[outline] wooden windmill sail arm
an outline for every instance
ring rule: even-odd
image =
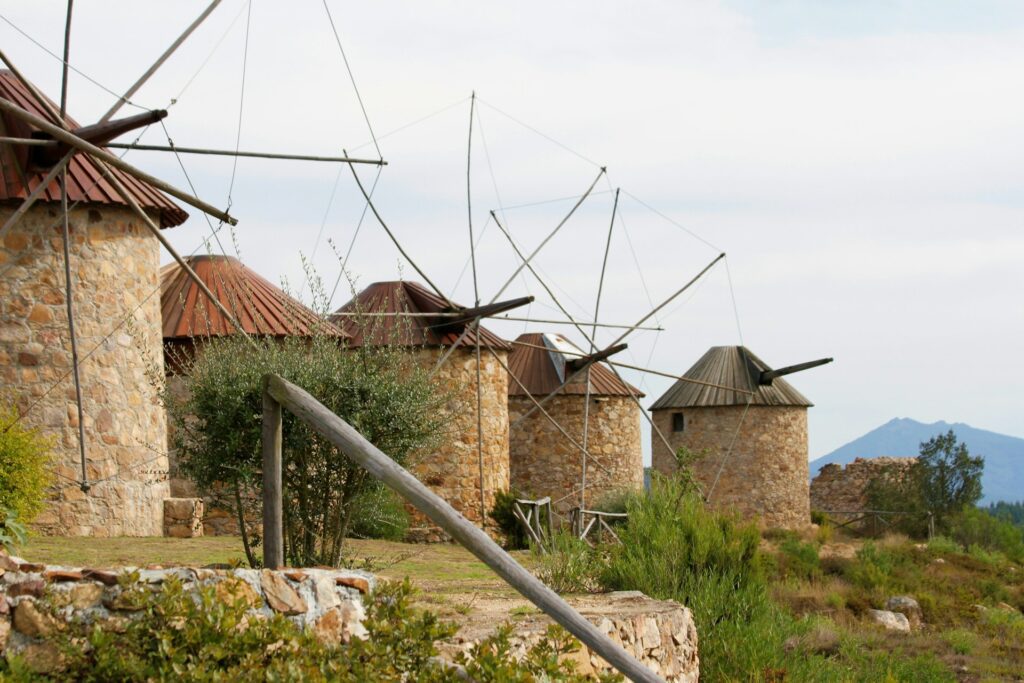
[[[775,378],[820,366],[833,362],[833,358],[826,358],[797,364],[773,370],[766,370],[761,372],[758,380],[760,385],[771,385]]]
[[[93,145],[100,146],[128,132],[156,123],[167,116],[167,110],[154,110],[116,120],[103,122],[77,128],[68,132]],[[48,168],[59,162],[65,154],[74,148],[67,143],[53,140],[51,145],[30,150],[30,158],[33,165],[43,168]]]
[[[436,327],[449,327],[465,325],[477,319],[487,318],[497,314],[530,304],[534,301],[534,296],[529,296],[468,308],[463,308],[445,312],[454,316],[450,318],[445,319]]]
[[[609,347],[601,351],[570,360],[566,362],[566,368],[574,373],[578,372],[593,364],[601,361],[628,348],[628,344],[623,343]]]
[[[6,99],[0,97],[0,109],[50,135],[57,140],[91,155],[95,158],[163,191],[217,219],[237,226],[237,220],[225,212],[125,162],[118,157],[94,145],[74,134],[20,107]]]

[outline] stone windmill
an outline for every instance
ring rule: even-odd
[[[781,376],[831,362],[825,359],[774,370],[744,346],[712,347],[664,394],[651,406],[654,423],[673,448],[684,447],[698,457],[689,465],[710,504],[720,509],[737,511],[746,516],[759,516],[768,527],[801,528],[810,523],[808,457],[807,408],[814,405]],[[677,467],[676,456],[659,440],[652,440],[652,462],[655,469],[667,475]]]

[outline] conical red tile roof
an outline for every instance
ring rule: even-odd
[[[566,371],[566,363],[581,356],[585,353],[560,334],[536,333],[526,333],[519,336],[512,344],[513,350],[509,355],[508,365],[511,373],[523,386],[510,378],[508,386],[509,395],[525,396],[527,391],[535,397],[545,396],[556,390],[573,371]],[[595,363],[590,366],[591,396],[645,396],[640,390],[622,381],[604,363]],[[561,388],[558,393],[562,395],[584,395],[586,391],[585,375],[581,374],[577,379]]]
[[[315,331],[344,338],[345,333],[232,257],[203,255],[186,259],[190,266],[229,312],[236,317],[246,333],[263,336],[311,336]],[[161,303],[164,340],[235,334],[237,330],[218,310],[182,268],[175,262],[161,269]]]
[[[392,344],[410,346],[449,346],[454,345],[466,327],[447,325],[451,318],[429,315],[455,311],[448,302],[418,283],[407,281],[389,281],[371,284],[331,316],[330,320],[351,336],[350,345],[373,344]],[[481,345],[488,344],[495,349],[510,350],[508,342],[481,326],[480,331]],[[475,346],[477,339],[474,331],[470,330],[463,339],[462,345]],[[393,313],[408,313],[420,315],[399,316]],[[369,314],[364,316],[352,315],[356,313]]]
[[[90,155],[79,153],[72,158],[67,167],[68,197],[71,203],[128,205],[104,177]],[[23,145],[1,144],[0,149],[0,202],[23,200],[45,178],[46,172],[26,169],[28,147]],[[151,186],[117,169],[111,169],[111,174],[118,178],[141,207],[159,212],[159,224],[164,228],[178,226],[187,219],[188,214],[162,193]],[[49,119],[48,115],[11,71],[0,70],[0,96],[41,117]],[[12,137],[29,138],[35,129],[16,118],[5,113],[0,115],[1,135]],[[42,194],[39,201],[60,202],[61,191],[56,178]],[[65,121],[67,128],[76,128],[80,125],[67,115]]]

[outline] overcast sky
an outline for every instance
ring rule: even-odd
[[[710,346],[743,342],[774,367],[831,355],[836,363],[791,378],[816,405],[810,412],[810,456],[818,457],[894,417],[963,422],[1023,437],[1024,250],[1024,4],[1009,1],[939,2],[932,0],[666,2],[335,2],[329,4],[386,166],[374,197],[385,220],[430,278],[462,304],[475,299],[468,260],[466,173],[470,93],[477,92],[470,179],[481,298],[489,301],[517,266],[515,254],[488,218],[493,208],[525,250],[531,250],[554,228],[605,165],[607,176],[535,262],[572,315],[592,319],[614,188],[622,188],[599,318],[610,323],[633,323],[723,251],[729,257],[656,319],[665,331],[631,334],[625,361],[682,374]],[[177,145],[281,152],[377,154],[321,1],[227,0],[133,99],[142,108],[170,107],[165,127]],[[332,164],[239,160],[184,155],[183,164],[198,195],[238,216],[238,228],[220,232],[221,244],[267,278],[300,289],[305,255],[331,290],[341,269],[328,241],[345,253],[365,207],[349,171]],[[75,7],[71,53],[70,112],[83,124],[95,121],[124,91],[205,7],[206,2],[80,2]],[[6,53],[55,100],[60,93],[60,64],[11,25],[56,53],[62,48],[65,4],[39,1],[3,3],[0,40]],[[370,216],[363,223],[347,266],[357,283],[416,276]],[[189,184],[173,155],[135,151],[126,159],[182,188]],[[562,317],[535,280],[520,277],[502,297],[534,294],[533,317]],[[192,209],[189,221],[169,234],[184,253],[200,248],[211,227]],[[579,333],[556,325],[496,323],[491,328],[510,339],[527,329],[561,331],[582,346]],[[672,381],[629,372],[626,378],[646,390],[648,406]],[[168,144],[159,125],[145,132],[142,143]],[[333,304],[344,304],[351,292],[343,279]],[[359,172],[369,188],[377,170],[368,165]],[[619,331],[601,330],[597,345],[611,342]]]

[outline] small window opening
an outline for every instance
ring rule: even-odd
[[[672,416],[672,428],[673,432],[683,432],[685,427],[685,419],[683,413],[674,413]]]

